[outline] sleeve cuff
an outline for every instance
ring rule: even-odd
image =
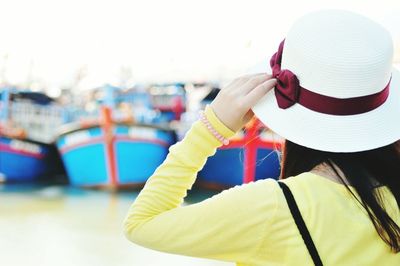
[[[207,106],[204,113],[206,117],[211,124],[217,132],[223,136],[223,137],[228,139],[235,135],[235,132],[233,131],[225,125],[220,120],[216,115],[212,109],[208,104]]]

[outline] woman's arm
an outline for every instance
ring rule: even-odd
[[[265,230],[271,222],[275,211],[276,185],[274,181],[263,181],[227,190],[205,201],[188,206],[181,207],[184,198],[196,179],[197,172],[203,167],[208,157],[214,154],[220,143],[201,122],[196,122],[183,140],[170,148],[170,152],[163,164],[157,169],[131,207],[125,220],[124,228],[127,238],[134,242],[143,246],[162,251],[179,254],[230,261],[245,261],[256,253],[258,249],[265,239]],[[228,138],[235,134],[219,120],[211,108],[206,108],[206,117],[219,133]],[[229,165],[221,165],[221,167],[229,167]]]

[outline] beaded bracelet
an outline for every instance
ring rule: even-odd
[[[200,121],[206,126],[210,133],[212,133],[213,136],[224,145],[228,145],[229,144],[229,140],[221,135],[211,124],[207,118],[204,112],[202,110],[200,113]]]

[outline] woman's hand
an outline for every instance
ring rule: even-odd
[[[275,86],[276,80],[271,75],[263,73],[264,74],[248,75],[238,78],[233,81],[226,87],[222,89],[214,100],[210,105],[216,115],[220,120],[224,124],[233,131],[237,131],[243,127],[254,115],[251,109],[259,100]]]

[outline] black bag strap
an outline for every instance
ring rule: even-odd
[[[288,204],[291,213],[299,231],[315,265],[317,266],[321,266],[323,265],[317,250],[312,239],[310,234],[302,217],[293,195],[289,188],[286,184],[282,182],[278,182],[282,190]]]

